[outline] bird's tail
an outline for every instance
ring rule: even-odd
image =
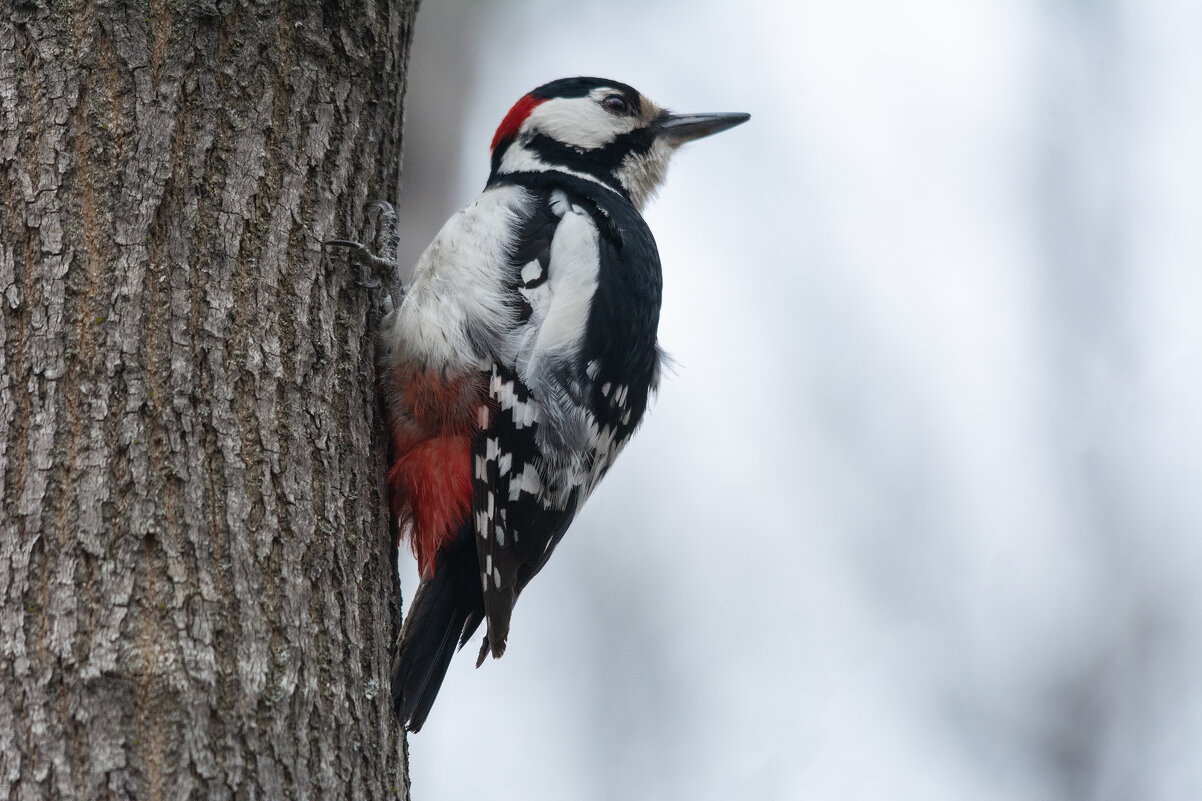
[[[409,731],[416,732],[422,727],[435,700],[457,647],[474,632],[482,617],[482,590],[476,576],[473,534],[469,530],[466,545],[470,550],[463,555],[465,543],[457,541],[438,555],[440,564],[421,581],[401,630],[397,655],[394,661],[391,687],[394,705],[399,718]]]

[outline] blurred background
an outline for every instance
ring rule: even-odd
[[[475,644],[454,662],[427,727],[410,741],[415,800],[836,799],[1189,801],[1202,798],[1202,5],[1195,0],[817,0],[751,4],[731,0],[575,2],[426,2],[420,14],[410,76],[402,196],[404,263],[411,264],[445,219],[484,187],[491,134],[514,100],[554,77],[591,74],[628,82],[676,112],[750,111],[751,123],[684,149],[648,215],[666,270],[660,341],[677,362],[646,422],[516,610],[507,656],[474,670]],[[402,569],[407,602],[417,579],[407,554]]]

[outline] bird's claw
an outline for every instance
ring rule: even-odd
[[[393,287],[386,295],[383,302],[384,312],[388,313],[403,297],[404,289],[400,282],[396,262],[399,237],[396,214],[391,204],[384,201],[374,201],[366,207],[368,211],[377,211],[373,240],[378,244],[378,253],[360,242],[342,239],[328,240],[322,243],[322,247],[338,247],[347,249],[353,262],[368,268],[369,276],[356,282],[365,289],[379,289],[388,281]]]
[[[390,203],[378,200],[368,204],[367,209],[377,211],[376,228],[375,237],[377,241],[380,257],[395,262],[399,244],[399,235],[396,212]],[[378,241],[383,235],[383,242]]]
[[[323,247],[344,247],[349,249],[354,259],[359,263],[378,271],[395,271],[395,263],[376,255],[366,246],[358,242],[347,240],[328,240],[322,243]]]

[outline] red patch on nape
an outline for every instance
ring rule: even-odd
[[[495,134],[490,147],[490,152],[494,152],[502,142],[515,138],[525,120],[536,107],[547,100],[544,98],[537,98],[531,95],[525,95],[511,109],[502,121]]]

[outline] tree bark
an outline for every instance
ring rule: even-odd
[[[376,798],[408,796],[406,747],[388,698],[390,655],[399,621],[395,550],[383,496],[384,444],[374,390],[375,301],[343,258],[325,259],[320,241],[359,233],[367,202],[395,197],[399,175],[403,91],[417,0],[307,3],[261,0],[17,2],[0,5],[0,723],[0,798]]]

